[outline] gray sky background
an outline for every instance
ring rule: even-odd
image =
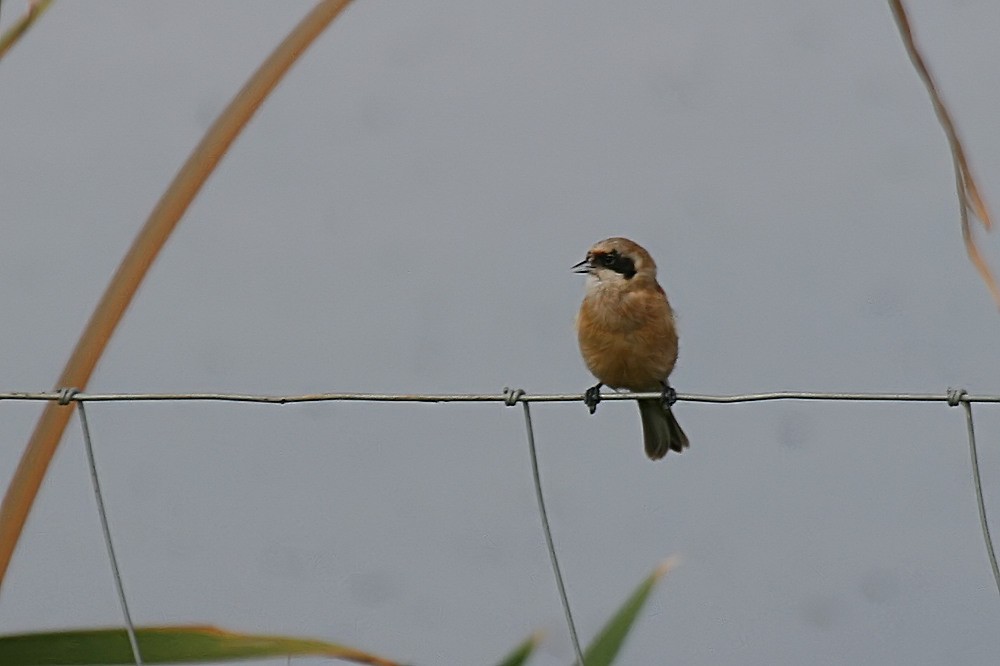
[[[572,322],[584,285],[569,269],[595,240],[628,235],[652,251],[681,324],[681,359],[672,381],[680,392],[719,393],[777,390],[942,391],[950,385],[997,394],[998,316],[962,248],[947,144],[905,54],[886,2],[441,2],[357,2],[320,38],[262,108],[193,205],[156,264],[99,366],[90,388],[109,391],[410,392],[581,391],[593,382],[578,356]],[[608,402],[591,418],[582,404],[537,406],[533,412],[554,533],[581,635],[589,639],[634,586],[666,555],[684,562],[657,590],[621,657],[622,664],[982,664],[1000,661],[1000,610],[979,531],[961,411],[943,405],[833,404],[678,405],[692,449],[655,465],[644,458],[635,405]],[[94,404],[88,409],[117,548],[134,616],[139,623],[206,622],[234,629],[314,635],[423,664],[491,664],[534,629],[548,632],[539,666],[573,660],[535,509],[520,411],[499,406],[330,404],[280,407],[208,404]],[[0,143],[1,389],[50,389],[109,277],[154,203],[217,113],[311,4],[303,2],[59,2],[0,65]],[[120,620],[75,419],[46,481],[8,575],[0,602],[0,631],[118,624]],[[1000,212],[1000,5],[991,0],[909,2],[917,33],[956,117],[989,201]],[[41,408],[36,403],[0,403],[0,480],[7,482]],[[988,506],[1000,521],[1000,408],[975,408]],[[1000,267],[997,238],[986,238],[983,250]],[[24,5],[4,2],[4,26]]]

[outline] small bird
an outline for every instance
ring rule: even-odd
[[[603,385],[639,392],[662,391],[662,398],[638,400],[646,453],[650,459],[658,460],[671,450],[680,452],[689,446],[688,439],[670,410],[677,397],[667,380],[674,367],[678,353],[678,340],[672,308],[656,278],[656,264],[647,251],[636,243],[626,238],[614,237],[597,242],[588,252],[585,259],[573,267],[574,272],[587,274],[586,293],[576,319],[576,326],[581,354],[589,370],[600,382],[586,391],[585,402],[593,414],[600,399],[600,389]]]

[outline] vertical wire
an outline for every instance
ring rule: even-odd
[[[977,501],[981,527],[986,546],[987,552],[998,593],[1000,593],[1000,573],[988,524],[984,499],[982,490],[972,413],[971,403],[963,400],[962,405],[965,411],[974,484]]]
[[[523,407],[536,496],[547,547],[566,619],[578,666],[584,666],[584,659],[559,565],[553,541],[542,490],[529,404],[527,401],[521,403]]]
[[[122,580],[113,547],[111,535],[101,491],[85,407],[83,401],[78,401],[78,407],[79,415],[90,471],[93,488],[113,576],[124,618],[126,630],[136,666],[142,666],[142,660],[134,627],[129,611]]]

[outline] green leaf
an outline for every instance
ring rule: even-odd
[[[536,633],[526,640],[503,659],[497,666],[520,666],[526,662],[528,658],[537,646],[541,639],[541,635]]]
[[[639,585],[631,596],[608,622],[587,648],[584,654],[584,659],[586,666],[608,666],[614,661],[638,614],[658,580],[674,566],[673,560],[667,560],[662,564],[645,580]]]
[[[136,636],[142,661],[147,664],[212,662],[232,660],[290,656],[321,656],[380,666],[400,666],[396,662],[334,643],[293,637],[234,633],[207,626],[166,626],[137,628]],[[77,666],[97,664],[114,665],[135,663],[125,629],[89,629],[0,636],[0,664],[17,664],[21,666]]]

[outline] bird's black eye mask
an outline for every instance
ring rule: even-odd
[[[630,258],[622,255],[615,249],[605,253],[595,254],[591,259],[592,265],[610,269],[622,275],[627,279],[630,279],[636,275],[635,262]]]

